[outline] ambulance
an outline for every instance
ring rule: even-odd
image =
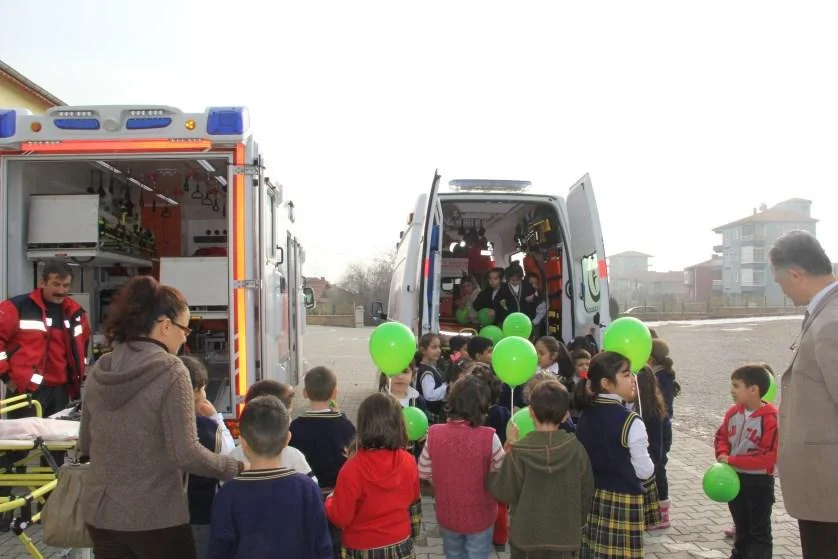
[[[185,351],[206,361],[210,374],[207,396],[234,424],[249,386],[259,379],[271,379],[297,385],[303,365],[303,334],[306,307],[314,307],[313,293],[303,285],[304,250],[295,232],[295,207],[286,189],[271,176],[252,134],[247,110],[239,107],[217,107],[191,114],[169,106],[84,106],[53,108],[39,116],[22,109],[0,109],[0,298],[31,291],[37,283],[40,263],[58,259],[76,267],[72,296],[88,311],[93,332],[92,359],[109,350],[100,330],[109,302],[118,288],[134,275],[152,274],[162,283],[176,287],[185,295],[193,315]]]
[[[467,293],[466,284],[476,282],[482,288],[486,287],[486,272],[493,267],[506,267],[517,262],[533,280],[546,305],[546,317],[535,329],[536,335],[551,335],[567,343],[575,337],[591,334],[599,341],[601,329],[611,321],[605,252],[599,215],[590,177],[586,174],[563,195],[556,188],[539,186],[525,180],[490,180],[458,179],[442,184],[442,177],[436,172],[429,193],[419,196],[399,237],[386,314],[382,301],[373,305],[374,318],[403,322],[419,336],[427,332],[438,332],[446,336],[478,333],[481,324],[457,320],[456,311]]]

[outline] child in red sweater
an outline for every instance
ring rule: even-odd
[[[736,528],[734,548],[730,558],[771,559],[773,551],[773,542],[771,530],[771,514],[774,501],[774,470],[777,459],[778,435],[777,408],[761,400],[769,388],[769,373],[762,365],[747,365],[735,370],[731,377],[732,385],[731,393],[735,403],[727,412],[715,438],[715,451],[718,461],[729,464],[740,474],[740,493],[728,504]]]
[[[363,400],[358,412],[356,451],[347,461],[339,472],[334,491],[326,500],[326,510],[329,521],[343,531],[342,551],[344,559],[367,559],[371,558],[410,559],[415,557],[413,538],[417,536],[421,522],[421,499],[417,467],[415,457],[405,450],[408,444],[406,428],[400,403],[389,394],[376,393]]]
[[[453,385],[448,397],[448,423],[431,426],[419,463],[419,476],[434,483],[437,519],[442,531],[444,552],[447,558],[462,557],[488,559],[493,552],[492,537],[498,509],[497,502],[487,489],[488,474],[499,470],[504,456],[502,445],[493,428],[482,426],[491,402],[489,385],[478,376],[466,375]]]

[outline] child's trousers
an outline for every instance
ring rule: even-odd
[[[728,504],[736,527],[736,536],[731,558],[766,559],[771,559],[773,551],[773,544],[771,526],[771,514],[774,501],[774,476],[763,474],[748,474],[740,473],[740,491],[737,497]]]

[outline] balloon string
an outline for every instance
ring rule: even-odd
[[[510,384],[510,412],[514,414],[514,393],[515,387]]]
[[[387,390],[389,394],[392,394],[391,389],[391,387],[392,377],[387,376]]]
[[[638,414],[642,417],[642,407],[640,393],[639,383],[637,379],[637,375],[634,375],[635,386],[636,392],[636,405]]]

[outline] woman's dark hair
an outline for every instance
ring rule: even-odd
[[[658,384],[656,376],[649,367],[645,367],[636,375],[637,386],[640,402],[640,411],[644,422],[653,419],[664,420],[668,415],[667,408]]]
[[[456,382],[450,390],[446,405],[448,419],[463,420],[473,427],[483,425],[491,403],[491,392],[489,386],[480,378],[474,375],[466,375]]]
[[[673,379],[674,385],[673,395],[678,396],[681,390],[680,384],[675,380],[676,374],[674,370],[674,362],[669,356],[670,350],[668,344],[663,340],[659,338],[653,338],[652,343],[652,351],[650,357],[654,364],[663,367],[663,371]]]
[[[498,402],[500,398],[502,390],[502,383],[498,377],[492,372],[489,366],[481,363],[477,363],[470,367],[471,369],[470,374],[475,376],[484,381],[490,390],[490,403]]]
[[[400,403],[393,396],[383,393],[376,393],[367,397],[361,404],[358,410],[357,423],[357,447],[362,449],[371,450],[381,449],[394,450],[406,448],[408,444],[407,432]]]
[[[614,352],[604,351],[594,356],[591,361],[588,371],[588,383],[579,383],[579,385],[589,385],[590,389],[593,394],[585,394],[585,398],[579,400],[580,405],[585,406],[590,405],[597,394],[604,393],[603,381],[607,379],[612,383],[616,383],[617,374],[624,365],[629,365],[628,359],[619,353]]]
[[[165,316],[176,323],[178,315],[188,311],[187,301],[179,290],[170,286],[160,285],[152,276],[137,276],[132,278],[119,290],[109,308],[103,327],[103,332],[108,340],[122,343],[148,336],[157,321]]]

